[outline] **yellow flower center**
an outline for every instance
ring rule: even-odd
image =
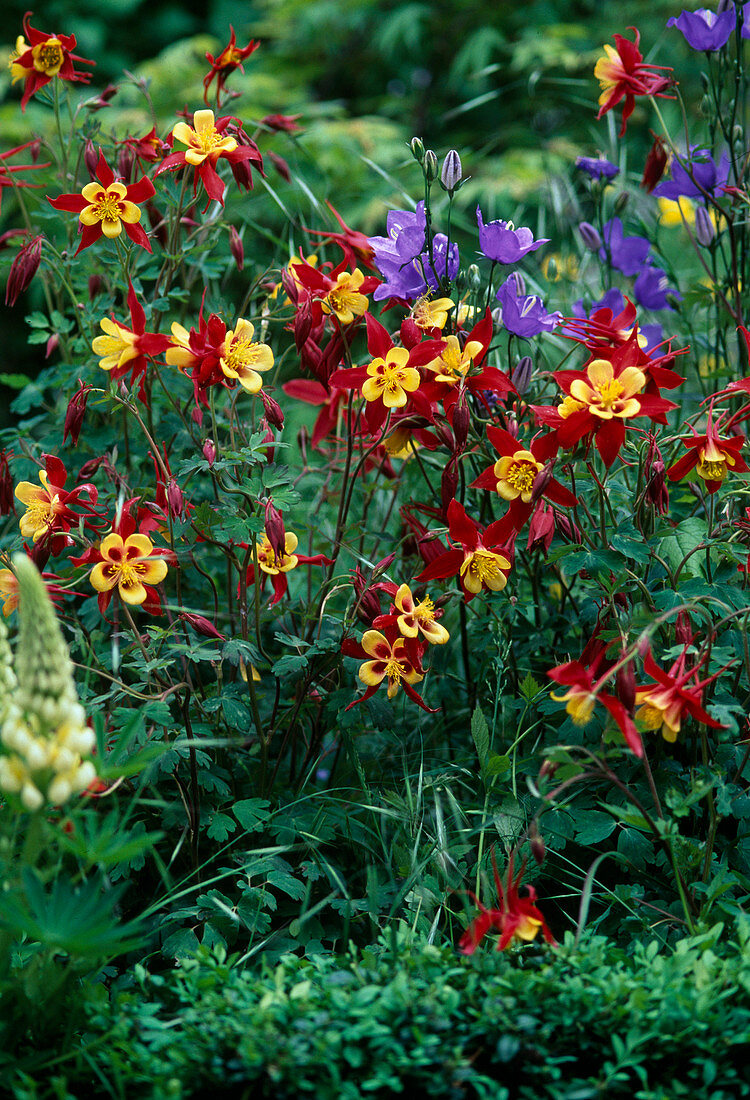
[[[708,481],[719,481],[723,480],[727,473],[727,466],[726,461],[722,460],[714,461],[708,461],[703,459],[698,462],[696,467],[696,471],[701,478]]]
[[[108,571],[110,575],[117,578],[117,583],[118,587],[128,588],[140,585],[141,581],[141,576],[146,573],[150,564],[144,561],[126,562],[114,562],[110,561],[108,564]]]
[[[50,39],[33,47],[32,51],[33,63],[35,69],[50,76],[56,75],[62,66],[64,58],[61,43],[56,39]]]
[[[56,494],[52,501],[38,499],[29,503],[23,518],[23,535],[33,534],[36,542],[37,532],[41,533],[51,526],[54,518],[55,506],[59,499]]]
[[[400,682],[404,672],[403,666],[397,658],[392,656],[387,661],[385,665],[385,674],[388,678],[391,685],[398,686]]]
[[[120,219],[122,212],[121,196],[114,192],[107,190],[101,192],[93,204],[91,203],[93,216],[99,221],[116,222]]]
[[[262,346],[248,337],[235,337],[232,341],[225,361],[229,368],[239,374],[246,370],[255,366],[263,356]]]
[[[518,461],[511,464],[506,474],[505,479],[513,489],[518,491],[519,494],[530,493],[538,471],[536,467],[531,465],[528,461]]]
[[[428,623],[434,621],[434,605],[432,600],[429,596],[425,596],[415,608],[413,614],[421,622]]]
[[[655,730],[662,726],[664,719],[664,711],[660,708],[652,703],[646,702],[637,710],[636,717],[641,724],[648,730]]]
[[[595,707],[596,699],[595,695],[581,692],[574,695],[569,699],[566,705],[566,710],[576,726],[585,726],[590,721]]]
[[[480,584],[496,582],[503,576],[497,555],[489,551],[478,549],[474,553],[468,564],[466,572]]]
[[[598,396],[598,403],[602,408],[609,409],[616,405],[623,392],[624,388],[618,380],[613,378],[612,380],[595,386],[595,390]]]

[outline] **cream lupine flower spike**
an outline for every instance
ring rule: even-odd
[[[86,724],[84,711],[78,700],[69,653],[45,585],[34,563],[23,553],[13,557],[13,567],[18,579],[20,626],[13,669],[4,624],[0,631],[0,741],[5,752],[0,757],[0,789],[10,794],[17,794],[26,810],[37,810],[46,804],[61,805],[73,794],[85,790],[97,776],[93,763],[81,758],[91,752],[95,743],[94,733]]]

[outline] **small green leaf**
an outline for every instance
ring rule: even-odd
[[[481,766],[484,767],[489,750],[490,737],[488,724],[479,704],[477,704],[471,718],[471,732],[477,752],[479,760]]]

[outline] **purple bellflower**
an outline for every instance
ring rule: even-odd
[[[372,237],[367,240],[373,251],[376,265],[385,281],[374,291],[373,298],[378,301],[393,297],[409,300],[414,300],[429,290],[438,290],[439,279],[447,275],[449,279],[455,278],[459,267],[459,255],[457,246],[452,244],[448,256],[448,242],[445,234],[436,234],[433,239],[433,256],[437,273],[432,269],[429,253],[425,250],[426,238],[426,218],[424,204],[422,200],[414,211],[389,211],[387,218],[387,236]]]
[[[717,164],[706,150],[693,145],[690,149],[687,163],[695,181],[694,183],[685,167],[676,160],[672,161],[670,168],[671,179],[658,185],[653,192],[655,196],[675,200],[682,196],[690,198],[701,198],[705,192],[713,196],[726,185],[729,175],[730,165],[728,153],[724,150]]]
[[[733,9],[725,11],[719,14],[706,8],[701,8],[694,11],[684,11],[677,17],[670,18],[667,22],[667,27],[675,26],[681,31],[690,47],[695,50],[711,52],[719,50],[725,46],[735,26],[735,13]]]
[[[586,173],[593,179],[600,179],[613,180],[619,173],[620,169],[615,165],[606,159],[602,158],[592,158],[583,156],[579,156],[576,160],[575,165]]]
[[[536,295],[527,295],[525,284],[521,276],[514,272],[505,280],[495,296],[500,303],[502,315],[502,322],[505,329],[517,336],[527,338],[535,336],[544,331],[551,332],[564,320],[559,312],[547,313],[541,299]]]
[[[535,251],[550,239],[535,239],[531,229],[524,227],[515,229],[513,223],[500,220],[493,221],[485,225],[479,205],[476,210],[479,232],[479,242],[481,251],[488,259],[504,264],[514,264],[530,252]]]
[[[599,258],[606,263],[609,254],[612,266],[627,276],[637,275],[645,265],[650,247],[650,242],[645,238],[637,236],[628,237],[624,236],[622,222],[618,217],[614,217],[604,224],[602,234],[604,245],[599,251]]]
[[[668,294],[679,300],[682,298],[677,291],[669,286],[666,272],[662,269],[655,266],[646,266],[636,278],[634,286],[634,294],[639,305],[651,310],[673,309],[667,299]]]

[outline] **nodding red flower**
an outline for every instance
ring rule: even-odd
[[[605,55],[597,61],[594,72],[595,77],[599,80],[601,89],[597,119],[601,117],[623,100],[622,123],[619,136],[625,135],[628,120],[634,108],[636,96],[664,96],[664,91],[671,86],[671,78],[660,74],[673,71],[670,67],[646,64],[639,49],[640,33],[635,27],[630,27],[636,37],[633,42],[619,34],[614,35],[616,50],[609,44],[604,45]]]
[[[13,481],[9,466],[9,458],[13,456],[3,449],[0,452],[0,517],[15,512]]]
[[[173,152],[164,159],[155,172],[156,177],[167,170],[173,171],[186,167],[193,167],[193,195],[197,192],[198,180],[202,182],[208,197],[206,209],[212,200],[224,204],[225,185],[216,171],[216,164],[220,158],[227,159],[238,186],[248,189],[252,188],[252,179],[249,166],[251,162],[262,173],[262,157],[256,145],[244,132],[238,119],[231,116],[224,116],[215,120],[213,110],[203,109],[195,112],[193,116],[193,128],[181,121],[176,124],[170,137],[170,144],[176,140],[187,147],[184,151]]]
[[[540,500],[546,499],[565,507],[574,507],[578,498],[550,475],[545,474],[558,451],[559,441],[555,432],[536,436],[527,448],[508,432],[491,424],[487,429],[487,436],[500,458],[474,481],[471,486],[491,490],[508,502],[519,529],[523,525]]]
[[[99,366],[113,379],[123,378],[130,372],[130,386],[139,378],[139,398],[143,401],[147,400],[144,386],[148,360],[163,354],[173,343],[168,336],[147,332],[145,328],[145,310],[138,300],[132,282],[130,282],[127,300],[131,324],[130,328],[112,318],[103,318],[100,323],[103,334],[93,339],[91,347],[95,354],[100,357]]]
[[[53,35],[30,26],[31,12],[27,12],[23,21],[24,36],[19,36],[16,40],[15,49],[10,60],[11,78],[12,84],[24,79],[24,88],[20,106],[24,111],[28,100],[55,77],[72,82],[88,83],[92,75],[75,69],[74,62],[80,62],[87,65],[96,65],[93,60],[86,59],[73,53],[77,43],[75,35]]]
[[[99,496],[95,485],[86,482],[67,492],[64,487],[67,480],[67,471],[61,460],[53,455],[44,454],[45,468],[39,471],[40,486],[23,480],[15,487],[15,495],[27,508],[19,520],[20,532],[24,538],[31,538],[34,544],[49,541],[50,551],[54,554],[60,553],[64,546],[72,544],[73,540],[67,534],[71,527],[79,522],[82,513],[73,511],[74,506],[81,507],[87,526],[93,526],[88,517],[98,515],[94,507]]]
[[[505,588],[511,565],[512,551],[509,546],[515,534],[515,525],[506,517],[489,525],[484,532],[470,519],[462,505],[455,498],[446,509],[450,536],[461,548],[455,546],[441,554],[418,574],[417,581],[422,582],[435,579],[457,576],[467,603],[485,587],[491,591],[498,592]]]
[[[322,237],[324,241],[338,244],[344,253],[346,263],[354,270],[360,263],[369,269],[375,271],[374,251],[369,242],[369,238],[361,232],[353,229],[345,223],[342,217],[331,203],[326,203],[342,229],[341,233],[325,230],[315,230],[304,228],[309,235]]]
[[[5,163],[7,159],[29,148],[34,148],[32,156],[35,160],[38,154],[39,146],[38,140],[34,139],[19,146],[0,154],[0,207],[1,207],[3,187],[19,188],[38,187],[43,185],[24,181],[13,176],[13,173],[49,168],[51,161],[43,164],[9,165]]]
[[[155,195],[155,189],[150,179],[145,176],[135,183],[127,186],[116,179],[114,174],[100,149],[96,172],[96,182],[87,183],[79,194],[64,194],[48,201],[55,209],[78,214],[81,238],[76,254],[95,243],[103,235],[109,239],[117,238],[124,229],[128,237],[136,244],[151,253],[151,246],[144,230],[140,224],[142,213],[138,206]]]
[[[647,158],[641,183],[641,187],[650,193],[662,178],[669,159],[669,150],[665,139],[652,131],[654,141]]]
[[[429,708],[411,686],[424,678],[424,671],[421,664],[422,653],[426,645],[413,638],[402,636],[395,624],[383,625],[382,630],[372,629],[365,632],[359,644],[352,639],[345,639],[341,646],[344,655],[366,659],[359,669],[358,676],[367,689],[363,695],[348,705],[347,710],[371,697],[379,688],[387,680],[387,694],[389,699],[394,698],[400,688],[424,710],[435,714],[437,709]]]
[[[556,942],[543,915],[536,905],[536,890],[531,886],[526,886],[527,893],[525,897],[519,896],[519,886],[525,870],[525,860],[514,879],[514,854],[510,855],[504,884],[500,879],[493,846],[491,857],[494,878],[500,907],[491,909],[484,906],[472,891],[468,892],[480,909],[480,914],[470,924],[459,941],[459,950],[466,955],[472,955],[484,938],[493,930],[501,933],[496,947],[498,951],[506,950],[515,941],[530,942],[535,939],[540,930],[546,942],[555,947]]]
[[[208,94],[211,83],[216,79],[216,105],[220,105],[221,94],[228,76],[237,69],[244,73],[242,62],[254,52],[261,45],[259,40],[251,40],[246,47],[237,47],[236,42],[236,35],[233,27],[230,23],[230,41],[215,58],[208,51],[205,56],[211,67],[208,73],[203,79],[204,93],[204,101],[208,107]]]
[[[653,364],[638,345],[637,327],[626,342],[613,349],[597,349],[582,371],[568,370],[554,372],[554,377],[566,395],[559,406],[532,406],[539,422],[553,428],[561,446],[569,449],[585,437],[593,440],[606,467],[611,466],[625,441],[626,421],[638,417],[646,416],[658,423],[666,423],[666,412],[678,406],[660,396],[653,371]],[[649,387],[657,393],[648,392]]]
[[[85,384],[79,377],[79,388],[68,403],[64,424],[63,444],[70,435],[74,446],[77,446],[78,439],[81,431],[87,405],[88,395],[92,388],[89,384]]]
[[[729,472],[743,473],[748,471],[748,466],[739,453],[745,441],[745,435],[739,434],[725,439],[720,436],[710,411],[705,435],[698,435],[693,428],[693,437],[682,437],[680,441],[687,449],[687,454],[670,466],[667,471],[667,476],[673,481],[679,480],[695,469],[698,476],[704,481],[707,491],[711,494],[717,492]]]
[[[567,662],[548,671],[547,675],[557,683],[569,689],[562,695],[551,694],[554,700],[566,703],[566,710],[576,726],[586,726],[591,719],[597,702],[601,703],[615,720],[632,752],[639,758],[644,754],[641,738],[630,715],[621,701],[603,690],[602,686],[611,675],[609,665],[602,676],[593,680],[604,656],[604,649],[601,649],[588,669],[579,661]]]
[[[725,671],[729,664],[701,682],[697,677],[698,669],[705,660],[706,655],[696,664],[686,670],[685,665],[690,644],[688,643],[667,673],[656,664],[649,648],[644,659],[644,671],[656,682],[636,687],[635,703],[638,708],[635,713],[635,719],[647,730],[659,730],[666,741],[675,742],[680,732],[683,716],[687,714],[704,724],[713,728],[727,728],[710,716],[701,705],[703,689]]]
[[[169,145],[157,136],[155,125],[148,133],[139,138],[131,136],[126,138],[118,144],[140,162],[153,163],[167,155],[170,150]]]
[[[40,265],[44,238],[39,234],[22,246],[12,263],[9,273],[6,288],[5,301],[6,305],[14,306],[18,298],[30,285]]]

